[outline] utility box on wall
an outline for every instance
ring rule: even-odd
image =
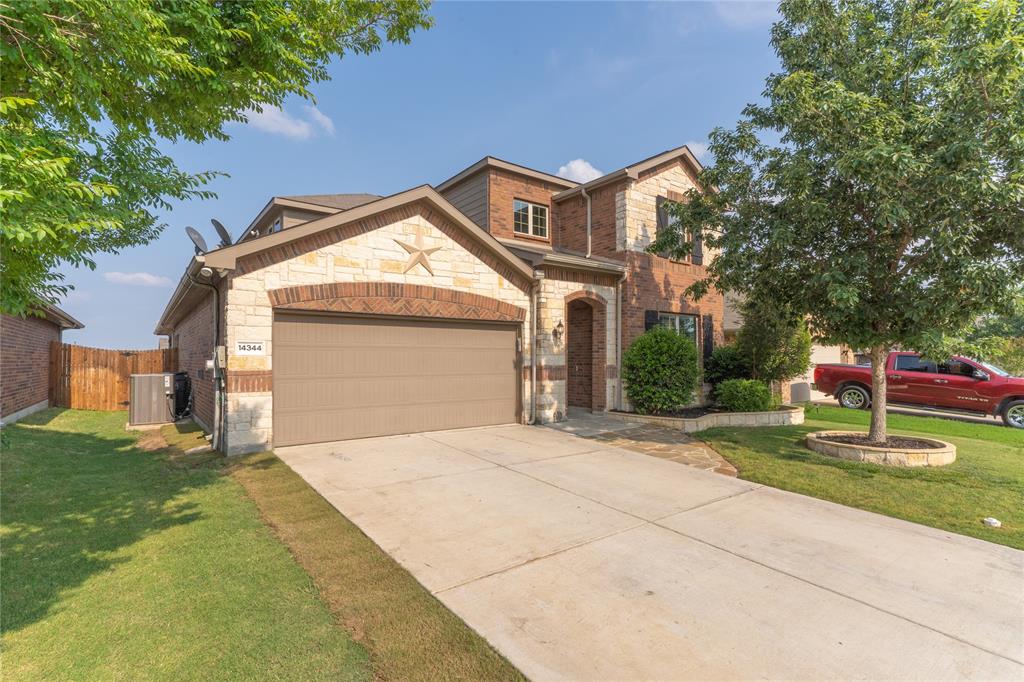
[[[133,426],[140,425],[172,423],[175,418],[175,385],[173,373],[161,373],[157,374],[133,374],[130,378],[129,424]]]

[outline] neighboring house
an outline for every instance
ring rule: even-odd
[[[844,346],[826,346],[814,342],[811,349],[810,367],[805,375],[794,379],[787,384],[781,387],[783,399],[790,402],[805,402],[815,400],[828,400],[830,396],[810,388],[813,381],[813,372],[815,364],[836,363],[853,363],[853,354]],[[736,340],[736,336],[743,323],[742,316],[739,310],[741,299],[733,293],[725,293],[724,300],[723,331],[726,342],[731,343]]]
[[[0,321],[0,422],[8,424],[49,406],[50,354],[51,342],[61,341],[63,329],[83,329],[83,324],[55,306],[47,306],[44,316],[32,316],[20,317],[3,315]]]
[[[367,194],[273,197],[234,244],[192,258],[155,331],[169,336],[193,382],[195,417],[216,435],[219,447],[232,454],[294,444],[492,424],[564,420],[570,407],[603,410],[626,406],[618,376],[622,351],[644,330],[661,323],[691,337],[706,354],[721,340],[722,297],[714,292],[697,303],[686,298],[683,291],[704,273],[701,247],[686,261],[667,260],[644,251],[667,218],[660,205],[693,189],[701,165],[683,146],[582,184],[487,156],[434,188],[426,184],[385,198]],[[216,359],[223,372],[207,366],[217,346],[225,349]]]

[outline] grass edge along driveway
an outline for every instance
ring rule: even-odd
[[[1024,550],[1024,432],[994,425],[968,423],[936,418],[889,414],[890,433],[927,436],[951,442],[957,446],[957,461],[944,467],[898,468],[848,461],[813,453],[802,442],[807,432],[825,430],[867,431],[869,413],[835,407],[807,405],[805,425],[797,426],[753,428],[714,428],[696,434],[736,466],[743,479],[997,543]],[[989,515],[1002,521],[1001,529],[987,528],[981,520]]]
[[[124,431],[125,414],[52,409],[5,428],[1,457],[0,540],[3,555],[2,632],[4,678],[15,679],[179,679],[337,679],[518,678],[518,672],[271,454],[226,461],[217,455],[185,455],[182,450],[200,443],[197,433],[164,427],[168,448],[161,438]]]

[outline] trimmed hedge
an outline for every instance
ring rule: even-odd
[[[732,379],[751,379],[751,372],[749,359],[739,349],[734,343],[716,347],[705,363],[704,380],[714,387],[723,382]]]
[[[725,410],[731,412],[755,412],[766,411],[772,408],[772,396],[769,387],[760,381],[745,379],[732,379],[721,382],[716,388],[717,403]]]
[[[655,327],[638,337],[623,355],[622,376],[627,396],[634,410],[640,414],[673,413],[693,403],[700,376],[696,345],[689,339],[665,328]]]

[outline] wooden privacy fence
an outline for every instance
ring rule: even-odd
[[[49,397],[51,406],[80,409],[103,410],[127,410],[129,401],[129,376],[135,374],[177,372],[177,348],[138,351],[102,349],[52,342],[50,352],[50,374]]]

